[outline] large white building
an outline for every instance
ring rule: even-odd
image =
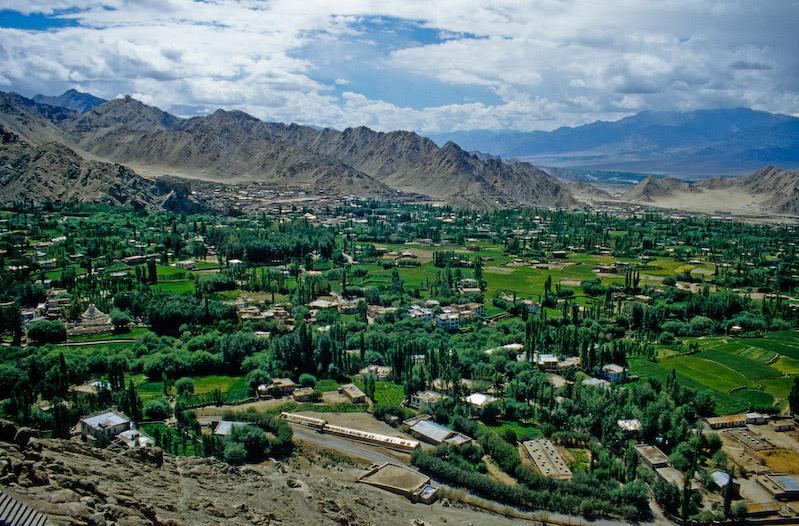
[[[82,439],[95,444],[101,444],[109,442],[118,435],[131,428],[131,421],[128,417],[121,413],[113,410],[95,414],[84,418],[80,422],[80,427]]]

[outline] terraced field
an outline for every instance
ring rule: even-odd
[[[765,406],[777,404],[783,409],[787,406],[786,399],[793,383],[793,379],[799,372],[799,331],[779,331],[767,334],[761,338],[716,337],[687,338],[686,343],[697,343],[701,351],[692,355],[680,354],[664,357],[657,364],[640,359],[630,360],[631,371],[643,378],[654,377],[663,380],[674,368],[682,385],[694,388],[709,388],[717,402],[717,412],[724,414],[747,410],[750,404],[754,406]]]

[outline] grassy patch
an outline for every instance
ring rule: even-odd
[[[487,426],[483,424],[480,424],[481,427],[485,427],[503,436],[503,432],[508,429],[512,429],[516,434],[518,440],[521,441],[544,436],[540,429],[533,424],[531,424],[524,422],[504,422],[499,425],[493,426]]]
[[[380,404],[399,405],[405,398],[402,387],[399,385],[391,382],[381,381],[375,382],[375,397],[376,403]],[[358,386],[362,388],[362,385]]]
[[[249,391],[250,389],[244,377],[218,376],[206,376],[202,377],[194,377],[195,388],[194,393],[199,394],[207,393],[219,388],[220,392],[239,391]]]
[[[318,380],[315,386],[316,389],[322,391],[337,391],[341,384],[331,379]]]
[[[755,406],[770,406],[774,404],[774,397],[767,392],[746,389],[746,390],[737,391],[732,394],[733,397],[739,398],[748,402]]]

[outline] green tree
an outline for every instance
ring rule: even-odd
[[[194,379],[187,377],[182,377],[175,382],[176,393],[178,397],[191,396],[194,392],[195,388]]]
[[[790,409],[791,415],[793,416],[799,413],[799,376],[794,378],[793,384],[790,392],[788,398]]]
[[[65,341],[67,336],[65,327],[63,323],[59,321],[43,320],[32,323],[28,328],[27,335],[32,344],[39,346],[48,343],[57,343]]]

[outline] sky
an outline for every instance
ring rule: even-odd
[[[402,129],[430,134],[474,130],[547,130],[605,120],[612,121],[645,110],[687,110],[741,107],[797,115],[799,100],[799,0],[492,0],[375,0],[202,0],[0,0],[0,89],[26,95],[56,95],[72,88],[108,99],[128,95],[181,117],[205,114],[220,108],[245,111],[261,119],[343,129],[363,125],[382,131]]]

